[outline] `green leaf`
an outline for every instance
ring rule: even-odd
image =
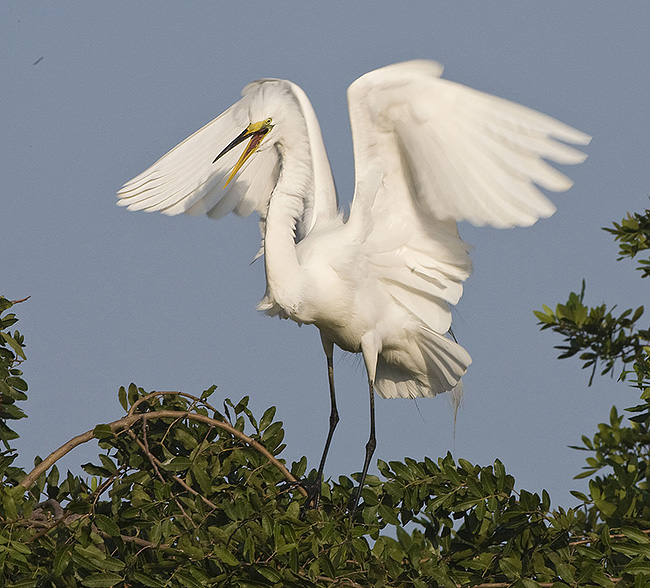
[[[550,316],[547,314],[540,311],[533,311],[534,314],[537,319],[542,323],[549,324],[554,323],[554,317]]]
[[[191,435],[188,431],[177,427],[173,433],[174,438],[187,449],[192,450],[197,447],[198,443],[195,437]]]
[[[111,472],[110,472],[104,468],[91,463],[81,464],[82,469],[87,473],[93,476],[97,476],[103,478],[108,478],[111,476]]]
[[[108,424],[97,424],[93,430],[93,436],[99,440],[112,438],[114,437],[114,433]]]
[[[165,583],[158,579],[150,575],[145,574],[141,572],[135,571],[132,576],[135,581],[141,584],[150,588],[164,588]]]
[[[595,481],[591,479],[589,486],[592,498],[595,505],[605,516],[605,517],[609,517],[613,515],[618,506],[605,500],[602,496],[601,491]]]
[[[115,464],[111,458],[106,455],[100,453],[99,457],[105,469],[109,471],[111,474],[115,474],[117,470],[117,468]]]
[[[2,498],[3,506],[5,513],[5,517],[8,519],[16,519],[18,515],[17,507],[13,496],[11,492],[5,491],[2,494]]]
[[[470,474],[474,472],[474,465],[472,464],[468,461],[462,458],[459,458],[458,461],[459,466],[468,473],[470,473]]]
[[[213,547],[213,554],[220,560],[224,563],[231,566],[236,566],[240,563],[237,559],[230,551],[223,547],[217,545]]]
[[[139,396],[138,388],[137,387],[134,383],[130,383],[128,387],[127,396],[130,405],[132,405],[138,400]]]
[[[176,573],[176,578],[180,581],[182,588],[202,588],[202,582],[198,581],[191,575],[185,571],[180,571]]]
[[[587,503],[591,502],[591,501],[584,493],[577,491],[570,491],[570,494],[582,501],[582,502]]]
[[[272,450],[276,448],[282,441],[284,437],[283,423],[279,421],[273,423],[263,432],[262,437],[262,442],[266,448]]]
[[[192,464],[191,460],[189,458],[182,456],[178,456],[166,461],[162,464],[163,468],[168,471],[183,471],[189,469]]]
[[[201,490],[205,494],[211,494],[212,485],[211,478],[207,473],[204,468],[200,467],[196,464],[192,464],[190,472],[198,484]]]
[[[256,570],[268,580],[274,583],[280,582],[282,576],[279,572],[272,568],[268,567],[260,567]]]
[[[555,564],[555,567],[560,577],[567,583],[574,583],[575,579],[574,574],[574,567],[568,563],[562,562],[560,561]]]
[[[212,385],[207,389],[202,392],[201,397],[200,395],[201,400],[207,400],[214,392],[217,388],[217,386],[216,385]]]
[[[58,483],[59,479],[59,474],[57,466],[53,466],[50,471],[46,479],[49,486],[56,487]]]
[[[626,573],[633,574],[643,573],[645,574],[650,573],[650,562],[632,562],[625,566],[624,570]]]
[[[111,572],[117,572],[122,571],[125,567],[125,563],[113,557],[108,556],[103,560],[96,562],[102,569],[107,570]]]
[[[291,518],[298,520],[300,516],[300,503],[297,501],[292,501],[287,508],[286,515]]]
[[[307,460],[304,455],[299,461],[292,464],[291,471],[294,476],[299,479],[303,477],[305,473],[307,466]]]
[[[53,572],[56,577],[60,576],[65,570],[70,562],[71,558],[70,554],[70,550],[68,546],[65,546],[57,552],[53,564]]]
[[[435,567],[432,567],[427,570],[427,574],[431,576],[439,585],[443,585],[447,588],[457,588],[456,582],[453,582],[446,572],[439,568]]]
[[[22,359],[26,359],[24,352],[21,345],[15,340],[12,336],[5,332],[0,332],[0,335],[9,346],[13,349],[17,356],[21,357]]]
[[[260,420],[259,425],[259,430],[264,430],[272,423],[276,413],[276,408],[277,407],[273,406],[267,409]]]
[[[517,558],[513,557],[504,557],[500,559],[499,564],[500,569],[505,573],[507,577],[511,579],[516,578],[521,574],[522,568],[521,560]]]
[[[574,479],[581,479],[592,476],[592,475],[598,471],[598,469],[588,469],[574,476]]]
[[[104,515],[98,514],[94,516],[94,521],[98,528],[114,538],[120,535],[120,529],[118,525],[111,519]]]
[[[638,544],[646,544],[650,543],[650,539],[647,534],[638,529],[631,527],[621,527],[621,533]]]
[[[5,379],[7,385],[11,386],[17,390],[24,392],[27,392],[28,388],[27,383],[21,378],[14,376],[13,377],[9,377]]]
[[[641,556],[650,557],[650,546],[646,545],[633,544],[627,543],[622,543],[618,542],[612,544],[612,550],[626,555],[630,557],[635,557],[641,555]]]
[[[95,573],[88,576],[82,580],[81,584],[90,588],[110,588],[123,581],[123,577],[110,572],[102,572],[100,573]]]
[[[122,386],[121,386],[118,391],[118,399],[120,403],[120,404],[125,411],[128,411],[129,406],[128,403],[126,389]]]
[[[329,578],[336,578],[336,571],[329,557],[324,552],[319,556],[318,560],[321,571]]]
[[[24,580],[13,583],[7,585],[8,588],[35,588],[38,584],[38,580]]]

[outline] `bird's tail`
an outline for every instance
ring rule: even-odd
[[[381,354],[378,359],[375,386],[377,393],[384,398],[405,398],[432,397],[443,392],[454,390],[454,401],[460,392],[459,382],[471,363],[471,358],[465,349],[455,342],[425,327],[420,327],[422,331],[417,338],[418,351],[417,366],[407,366],[391,361]]]

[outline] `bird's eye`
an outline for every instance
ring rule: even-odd
[[[267,118],[265,122],[265,124],[269,125],[270,123],[271,125],[272,119],[273,118]]]

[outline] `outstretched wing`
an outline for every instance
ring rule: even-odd
[[[539,218],[550,216],[556,209],[535,185],[553,191],[566,191],[573,183],[547,163],[544,159],[563,164],[581,163],[587,156],[564,143],[589,144],[589,136],[546,115],[509,101],[440,78],[442,66],[430,61],[412,61],[379,69],[358,78],[348,89],[348,96],[358,183],[363,181],[369,170],[380,170],[383,175],[398,174],[410,196],[424,213],[441,220],[466,220],[478,226],[487,224],[499,228],[531,225]],[[374,194],[364,193],[358,185],[354,205],[367,207]]]
[[[219,116],[175,147],[145,171],[124,185],[118,194],[118,204],[132,210],[157,211],[170,215],[184,213],[193,215],[204,214],[214,218],[220,218],[233,211],[238,215],[246,216],[256,211],[264,217],[271,192],[277,181],[280,163],[278,154],[270,141],[263,141],[256,156],[249,159],[234,181],[225,186],[229,175],[245,146],[228,153],[213,163],[216,156],[253,121],[250,111],[260,90],[261,83],[253,83],[244,88],[241,99]]]
[[[474,224],[500,227],[527,226],[554,213],[554,206],[536,186],[559,192],[571,187],[571,181],[548,164],[545,159],[564,164],[583,162],[585,155],[563,143],[587,144],[589,136],[536,111],[440,78],[442,66],[430,61],[414,61],[385,67],[362,76],[347,89],[356,171],[356,189],[348,224],[362,242],[366,261],[395,303],[406,309],[422,327],[416,336],[428,375],[418,383],[408,383],[413,374],[403,375],[399,362],[391,363],[390,354],[381,357],[377,368],[378,390],[383,396],[428,395],[454,386],[471,360],[465,351],[450,340],[440,340],[452,324],[449,304],[456,304],[462,294],[462,282],[472,273],[468,249],[458,235],[456,221],[467,220]]]

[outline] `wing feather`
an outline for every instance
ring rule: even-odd
[[[539,188],[554,191],[568,190],[572,181],[548,163],[573,164],[582,162],[586,155],[565,143],[586,144],[590,138],[581,132],[534,110],[439,78],[443,67],[432,62],[416,61],[386,67],[362,76],[347,89],[354,148],[356,187],[348,225],[361,243],[368,265],[396,304],[407,310],[419,326],[413,333],[408,358],[393,352],[382,353],[377,366],[377,390],[383,397],[424,396],[454,387],[472,360],[464,349],[445,336],[451,324],[450,304],[456,304],[462,294],[463,282],[471,273],[469,249],[458,236],[456,222],[462,220],[502,228],[530,225],[553,214],[555,207]]]
[[[146,170],[125,184],[118,193],[118,204],[132,210],[159,211],[168,215],[184,213],[191,215],[205,214],[216,220],[232,212],[240,216],[248,216],[254,211],[260,215],[263,228],[271,195],[278,182],[283,165],[293,164],[293,173],[306,188],[300,192],[303,208],[297,221],[296,234],[300,240],[320,221],[326,222],[337,215],[336,195],[327,157],[323,147],[319,125],[308,98],[298,86],[286,80],[264,79],[249,83],[243,90],[241,99],[219,116],[175,147]],[[245,145],[227,152],[215,162],[215,157],[250,124],[270,117],[275,125],[231,182],[227,181]]]
[[[512,102],[436,77],[443,71],[429,62],[416,61],[386,67],[362,76],[349,87],[348,95],[357,169],[357,187],[353,211],[363,199],[375,197],[358,189],[368,169],[381,169],[385,173],[403,174],[414,199],[429,213],[440,220],[467,220],[478,225],[488,224],[497,227],[526,226],[553,213],[554,207],[536,186],[553,191],[565,191],[571,186],[571,180],[547,163],[545,159],[564,164],[579,163],[586,157],[579,151],[559,141],[587,145],[589,136],[546,115]],[[392,142],[398,150],[386,151],[386,142]],[[387,165],[386,153],[398,157]]]
[[[270,141],[262,143],[256,154],[248,160],[235,179],[226,186],[227,179],[241,152],[236,149],[226,154],[215,163],[214,158],[233,139],[253,121],[251,109],[255,100],[259,101],[261,81],[247,86],[242,93],[242,99],[175,147],[146,170],[125,184],[118,194],[118,204],[132,210],[159,211],[168,215],[184,213],[192,215],[206,214],[213,218],[220,218],[232,212],[245,217],[256,211],[264,218],[271,193],[277,182],[280,166],[280,156]]]
[[[118,204],[132,210],[160,211],[170,215],[178,214],[189,210],[217,186],[225,184],[229,169],[236,163],[237,153],[229,153],[216,164],[212,163],[220,148],[224,146],[240,133],[249,123],[244,121],[245,105],[240,101],[175,147],[146,170],[124,185],[118,194]],[[221,197],[225,196],[230,190],[222,190]]]

